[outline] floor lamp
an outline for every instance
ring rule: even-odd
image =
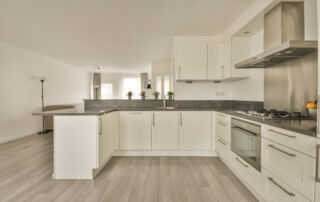
[[[42,90],[41,88],[41,92],[42,108],[42,112],[44,112],[44,85],[45,79],[43,78],[40,79]],[[38,132],[38,134],[47,134],[51,132],[50,130],[45,130],[45,120],[43,115],[42,117],[42,131]]]

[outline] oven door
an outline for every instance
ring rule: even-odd
[[[251,165],[259,171],[261,171],[261,138],[260,134],[257,134],[239,127],[237,126],[232,126],[231,137],[231,148],[233,152],[234,152]]]

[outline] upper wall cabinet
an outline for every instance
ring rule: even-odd
[[[209,43],[208,44],[208,79],[211,80],[221,80],[223,77],[222,73],[222,69],[223,49],[222,43],[218,42],[211,42]]]
[[[179,80],[207,80],[207,43],[181,43],[177,45],[177,66],[176,79]]]
[[[219,38],[204,40],[206,39],[199,40],[195,40],[191,37],[194,40],[189,41],[184,38],[184,41],[175,41],[174,46],[173,55],[173,59],[175,79],[178,81],[230,81],[237,80],[249,77],[249,70],[239,70],[234,68],[234,63],[232,59],[232,55],[234,52],[232,48],[232,42],[231,38],[223,41]],[[243,55],[241,52],[241,48],[235,50]],[[246,47],[243,47],[244,51],[248,51]],[[238,60],[239,56],[234,57]]]
[[[235,66],[236,63],[244,58],[246,58],[250,53],[250,38],[246,37],[234,37],[230,38],[226,38],[223,42],[223,52],[222,73],[222,80],[229,81],[234,81],[247,78],[250,76],[250,70],[248,69],[236,69]]]

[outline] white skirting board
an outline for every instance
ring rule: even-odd
[[[123,151],[119,150],[113,152],[113,156],[209,156],[216,157],[217,155],[216,151]]]

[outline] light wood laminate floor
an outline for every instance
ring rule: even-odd
[[[55,180],[51,179],[53,162],[53,140],[52,135],[34,135],[21,139],[0,145],[0,201],[74,201],[86,201],[93,202],[97,201],[118,202],[130,201],[131,202],[183,202],[220,201],[224,202],[231,201],[258,201],[247,189],[218,158],[210,157],[113,157],[108,164],[94,180]]]

